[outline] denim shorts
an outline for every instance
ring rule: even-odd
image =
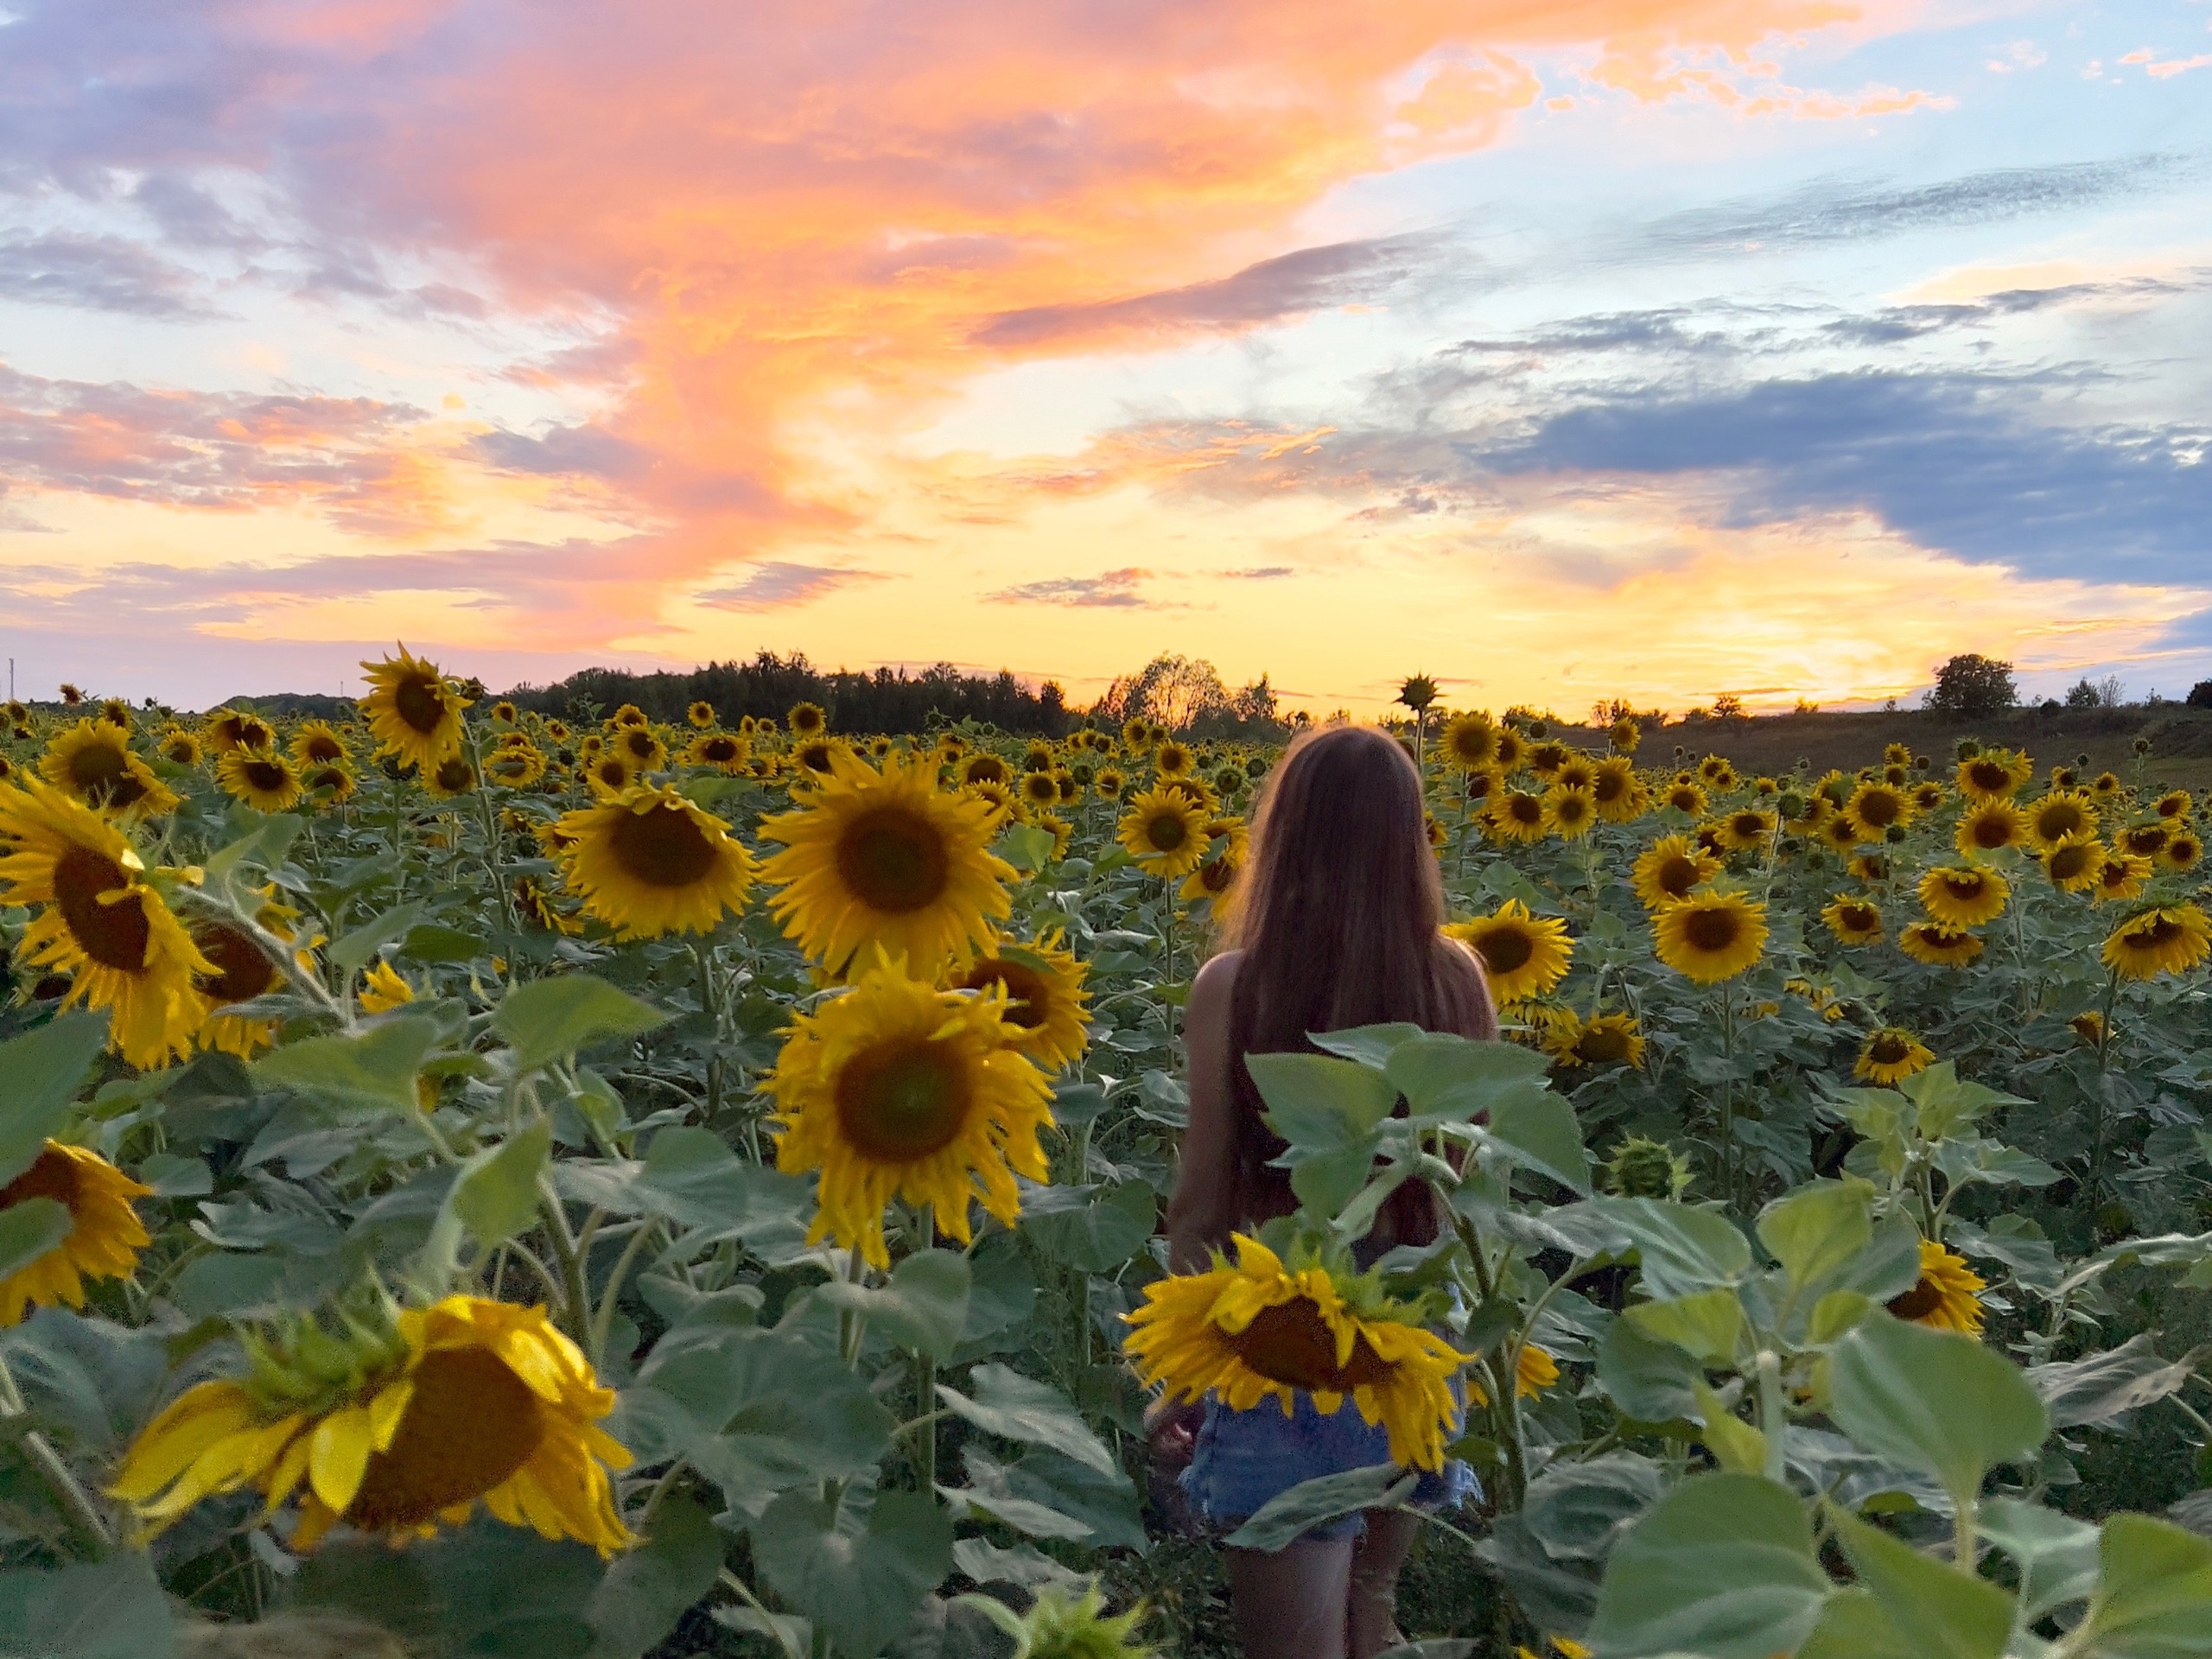
[[[1307,1480],[1392,1461],[1387,1429],[1367,1424],[1349,1396],[1333,1414],[1322,1415],[1307,1393],[1298,1391],[1294,1412],[1287,1416],[1272,1398],[1244,1412],[1230,1409],[1209,1395],[1190,1464],[1180,1478],[1181,1487],[1198,1511],[1210,1522],[1224,1526],[1240,1524],[1276,1496]],[[1463,1461],[1452,1459],[1440,1471],[1423,1471],[1409,1502],[1415,1507],[1435,1510],[1459,1503],[1476,1488],[1472,1470]],[[1325,1541],[1356,1536],[1364,1530],[1364,1517],[1357,1512],[1309,1529],[1301,1538]]]

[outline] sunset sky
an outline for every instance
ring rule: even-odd
[[[1677,709],[1732,690],[1757,707],[1912,696],[1953,651],[2010,657],[2037,695],[2090,673],[2176,697],[2212,673],[2212,3],[2074,6],[1871,0],[0,0],[0,643],[26,696],[60,682],[196,708],[235,694],[359,689],[358,660],[397,641],[499,686],[600,663],[648,667],[798,649],[824,667],[950,662],[1061,680],[1078,702],[1161,650],[1210,658],[1232,685],[1265,672],[1294,703],[1373,712],[1409,671],[1433,672],[1454,705],[1580,708],[1612,693]]]

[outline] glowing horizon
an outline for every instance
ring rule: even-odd
[[[60,682],[200,707],[228,695],[359,688],[358,658],[406,644],[489,684],[799,651],[824,668],[941,661],[1060,681],[1079,702],[1163,650],[1211,660],[1232,685],[1267,674],[1294,706],[1373,712],[1417,669],[1462,703],[1696,705],[1729,690],[1756,709],[1908,697],[1955,650],[2012,658],[2038,695],[2087,673],[2177,696],[2211,672],[2212,17],[2200,0],[2090,10],[1792,0],[1399,1],[1359,17],[1306,0],[817,10],[596,0],[16,0],[3,22],[8,199],[0,253],[0,644],[41,696]]]

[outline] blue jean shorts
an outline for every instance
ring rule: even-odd
[[[1368,1424],[1348,1397],[1332,1415],[1318,1412],[1309,1394],[1298,1391],[1294,1412],[1287,1416],[1271,1398],[1244,1412],[1229,1408],[1211,1395],[1206,1398],[1191,1462],[1180,1478],[1181,1487],[1197,1510],[1209,1522],[1224,1527],[1239,1524],[1278,1495],[1307,1480],[1392,1461],[1387,1429]],[[1439,1471],[1422,1471],[1409,1503],[1431,1510],[1452,1506],[1465,1499],[1477,1486],[1472,1471],[1465,1461],[1452,1459]],[[1358,1535],[1365,1529],[1363,1517],[1357,1512],[1309,1529],[1302,1538],[1325,1541]]]

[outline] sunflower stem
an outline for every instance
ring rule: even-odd
[[[649,1223],[638,1228],[626,1242],[603,1287],[598,1310],[594,1319],[588,1352],[595,1371],[604,1367],[604,1357],[621,1287],[644,1245],[657,1232],[656,1224]]]
[[[26,1457],[77,1530],[98,1553],[105,1554],[114,1542],[103,1513],[42,1433],[34,1428],[23,1433],[20,1442]],[[13,1420],[28,1415],[28,1407],[3,1358],[0,1357],[0,1419]]]
[[[548,1237],[561,1271],[563,1291],[563,1321],[569,1335],[580,1341],[588,1341],[591,1305],[582,1256],[559,1197],[553,1188],[549,1173],[539,1176],[539,1211],[545,1222]]]

